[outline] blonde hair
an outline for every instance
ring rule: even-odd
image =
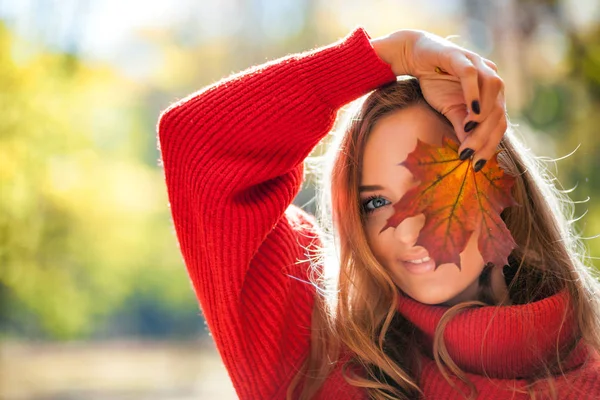
[[[310,354],[288,388],[287,399],[298,390],[301,400],[307,400],[314,397],[338,362],[343,362],[344,377],[350,385],[365,388],[371,399],[411,399],[420,396],[418,354],[421,350],[413,334],[414,328],[397,310],[398,289],[383,266],[379,264],[371,251],[366,238],[358,190],[361,174],[363,152],[370,133],[380,118],[392,112],[418,104],[427,105],[415,78],[404,78],[377,89],[364,98],[348,122],[343,134],[330,146],[329,155],[332,164],[320,187],[319,219],[323,245],[319,258],[314,260],[312,282],[318,288],[313,312]],[[505,209],[501,215],[517,244],[509,259],[517,266],[516,274],[508,288],[510,301],[515,304],[529,303],[564,289],[568,291],[579,338],[595,349],[600,349],[600,305],[598,299],[600,284],[584,261],[585,247],[573,233],[565,216],[573,213],[572,202],[554,186],[552,177],[539,160],[517,140],[510,127],[500,145],[500,162],[508,173],[516,177],[513,194],[520,206]],[[489,283],[482,279],[483,287],[479,301],[458,304],[448,310],[437,328],[434,339],[434,359],[444,376],[453,387],[450,373],[463,381],[471,390],[470,394],[462,393],[466,399],[477,395],[476,388],[452,360],[445,348],[442,334],[448,320],[465,309],[485,305],[491,297]],[[543,374],[531,378],[527,391],[533,399],[537,396],[536,382],[547,380],[553,396],[552,371],[567,356],[557,351],[555,363],[539,366]]]

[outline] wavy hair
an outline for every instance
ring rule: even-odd
[[[314,397],[337,363],[343,363],[344,378],[351,385],[364,388],[371,399],[414,399],[422,394],[418,384],[420,366],[418,362],[421,351],[412,324],[397,311],[398,290],[387,271],[376,259],[369,247],[364,228],[364,219],[358,191],[365,145],[376,123],[385,115],[418,104],[427,105],[416,78],[403,78],[377,89],[361,100],[339,136],[331,144],[326,158],[330,163],[320,183],[319,224],[322,230],[322,248],[313,263],[312,281],[317,288],[312,320],[311,345],[309,355],[288,388],[287,399],[298,393],[301,400],[308,400]],[[512,193],[520,206],[506,208],[501,215],[517,244],[508,261],[517,271],[508,288],[508,298],[497,303],[523,304],[535,301],[564,289],[568,291],[579,338],[596,350],[600,350],[600,285],[591,267],[585,263],[586,248],[574,233],[567,217],[573,214],[573,203],[553,183],[554,179],[542,162],[520,143],[510,127],[501,142],[499,160],[507,172],[517,178]],[[458,304],[448,309],[434,333],[434,361],[450,385],[456,387],[450,376],[455,376],[470,388],[470,393],[463,393],[464,399],[475,398],[478,392],[464,372],[455,364],[446,350],[443,338],[444,329],[450,319],[464,310],[489,304],[492,300],[489,276],[484,268],[481,278],[479,300]],[[526,390],[534,400],[539,392],[536,382],[548,382],[544,390],[554,397],[552,373],[567,355],[557,351],[556,360],[550,365],[540,365],[540,375],[532,377]],[[448,124],[447,118],[435,112]]]

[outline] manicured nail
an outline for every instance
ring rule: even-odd
[[[474,166],[474,171],[477,172],[481,170],[484,166],[486,164],[486,160],[482,159],[481,159],[477,161]]]
[[[469,158],[474,154],[474,150],[469,148],[465,148],[461,153],[460,152],[459,159],[464,161],[465,160]]]
[[[476,114],[480,114],[480,105],[478,101],[479,100],[473,100],[472,103],[471,107],[474,113]]]
[[[474,121],[470,121],[465,125],[464,130],[465,132],[469,132],[475,128],[478,124],[478,122]]]

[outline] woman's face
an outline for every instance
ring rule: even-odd
[[[389,114],[377,122],[367,141],[363,157],[363,167],[360,188],[361,203],[365,214],[365,231],[372,251],[377,259],[389,272],[396,285],[406,294],[418,301],[427,304],[442,304],[450,305],[465,301],[475,299],[478,291],[478,279],[483,270],[484,262],[477,248],[478,233],[472,235],[465,249],[460,255],[462,270],[455,264],[444,264],[424,272],[418,270],[426,264],[419,266],[407,261],[428,256],[429,250],[415,244],[425,221],[425,216],[422,214],[406,219],[395,228],[389,228],[380,233],[387,220],[394,213],[393,204],[399,201],[407,191],[418,183],[404,166],[399,166],[415,148],[418,139],[432,145],[441,146],[443,134],[458,140],[452,128],[441,120],[439,116],[424,105],[416,105]]]

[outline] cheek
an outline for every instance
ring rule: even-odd
[[[366,224],[365,231],[369,246],[373,254],[380,264],[385,266],[392,256],[393,229],[388,229],[380,233],[380,231],[384,225],[374,223]]]
[[[478,247],[479,232],[477,229],[470,237],[461,255],[464,254],[474,255],[476,254],[481,258]]]
[[[463,268],[469,275],[474,276],[479,276],[483,269],[484,261],[478,248],[478,240],[479,234],[475,232],[471,237],[465,249],[461,254],[461,264]]]

